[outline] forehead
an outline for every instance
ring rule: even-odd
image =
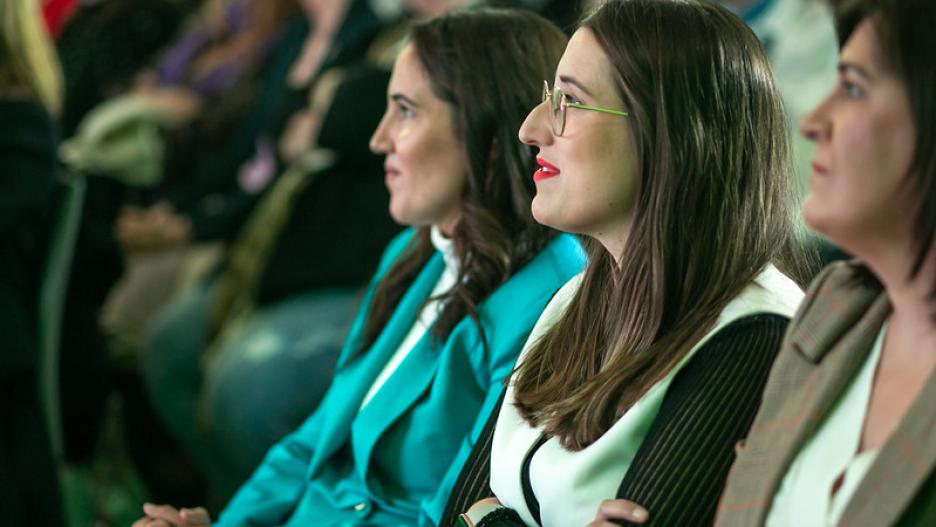
[[[616,97],[612,81],[612,67],[604,51],[591,31],[586,28],[579,28],[569,41],[557,68],[557,83],[561,83],[560,78],[565,77],[570,77],[575,79],[597,98]]]
[[[410,43],[401,51],[394,63],[388,89],[389,94],[401,92],[410,97],[423,93],[430,88],[427,74],[416,52],[414,45]]]
[[[887,68],[883,56],[877,32],[871,19],[865,18],[856,27],[842,48],[841,57],[842,61],[857,64],[873,72],[884,72]]]

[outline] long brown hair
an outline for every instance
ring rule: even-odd
[[[577,451],[594,442],[656,382],[665,376],[714,322],[723,308],[769,263],[775,263],[803,285],[810,279],[804,255],[796,239],[786,117],[764,51],[754,34],[735,16],[715,4],[697,0],[632,0],[607,2],[581,24],[594,35],[612,65],[615,89],[632,115],[624,121],[634,136],[640,171],[632,224],[622,255],[611,255],[595,242],[589,242],[589,264],[580,287],[562,319],[535,344],[515,373],[516,405],[526,420],[560,439],[564,447]]]
[[[436,340],[445,340],[457,323],[467,315],[481,328],[475,307],[508,278],[522,268],[555,236],[555,232],[534,222],[532,211],[534,151],[516,140],[521,122],[539,99],[542,79],[551,77],[566,42],[566,37],[554,24],[531,12],[507,9],[480,9],[453,13],[414,26],[410,34],[418,59],[427,72],[434,94],[449,105],[456,133],[469,162],[467,182],[461,197],[461,216],[452,233],[455,252],[461,265],[455,287],[440,297],[443,308],[430,333]],[[393,265],[378,287],[364,330],[360,354],[373,344],[408,287],[434,252],[427,227],[422,228],[404,255]]]
[[[840,0],[832,2],[836,15],[836,22],[840,45],[844,45],[862,19],[868,18],[874,26],[886,63],[905,84],[916,134],[913,161],[905,179],[916,197],[913,226],[914,258],[908,279],[914,280],[920,272],[936,241],[936,153],[932,147],[936,142],[936,100],[933,96],[933,87],[936,83],[936,71],[932,54],[936,46],[936,5],[930,0]],[[936,282],[930,284],[929,299],[936,302]]]

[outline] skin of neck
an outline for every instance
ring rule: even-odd
[[[890,241],[882,240],[872,248],[855,252],[865,263],[883,284],[893,309],[890,319],[888,331],[906,332],[913,336],[909,341],[917,343],[912,347],[920,352],[930,353],[936,344],[936,324],[933,319],[936,314],[936,303],[929,299],[928,295],[936,278],[936,244],[931,248],[918,274],[911,280],[909,276],[916,252],[911,236],[893,237]],[[932,345],[919,345],[927,342]]]
[[[629,218],[616,225],[607,226],[591,233],[585,233],[599,242],[612,257],[615,263],[619,266],[623,253],[631,228],[631,222]]]

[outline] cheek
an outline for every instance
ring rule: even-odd
[[[830,237],[833,241],[845,245],[853,245],[855,239],[875,234],[892,235],[899,227],[896,217],[900,217],[901,203],[909,201],[901,198],[901,184],[909,169],[912,156],[914,136],[913,130],[887,115],[877,119],[856,115],[854,119],[843,119],[835,123],[834,134],[831,141],[832,165],[829,174],[810,178],[810,193],[803,205],[803,215],[808,225]]]

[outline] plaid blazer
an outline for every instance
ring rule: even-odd
[[[715,524],[721,527],[748,527],[764,525],[773,498],[800,449],[822,423],[867,356],[891,308],[882,286],[865,267],[854,261],[836,263],[823,270],[811,286],[798,313],[788,329],[783,346],[769,378],[760,409],[746,441],[738,446],[738,457],[731,470]],[[847,506],[839,523],[840,527],[907,525],[936,527],[936,379],[936,373],[928,380],[891,437],[885,444]]]

